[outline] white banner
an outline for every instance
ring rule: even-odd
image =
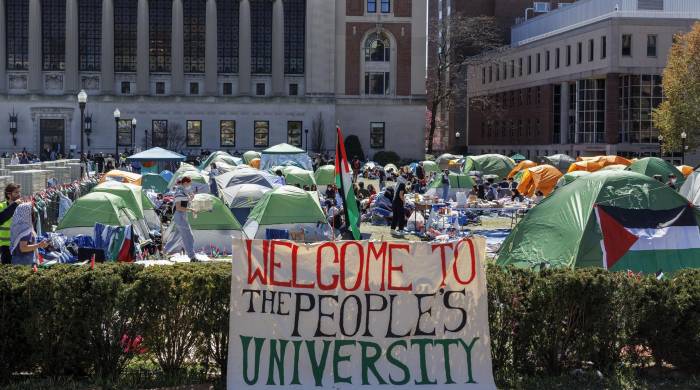
[[[319,387],[337,389],[409,388],[454,389],[495,389],[492,371],[488,322],[485,268],[485,243],[482,237],[441,244],[430,243],[346,241],[301,245],[288,241],[236,240],[233,250],[230,332],[227,389],[277,389],[291,385],[303,390]]]

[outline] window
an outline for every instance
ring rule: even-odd
[[[387,72],[365,72],[365,94],[372,95],[389,95],[390,79],[390,74]]]
[[[254,121],[254,147],[269,147],[269,121]]]
[[[165,82],[159,81],[160,82],[156,82],[155,87],[156,85],[156,93],[157,95],[161,95],[165,94]]]
[[[294,83],[290,83],[289,86],[289,96],[298,96],[298,84]]]
[[[550,69],[550,52],[548,49],[545,54],[545,71],[549,71]]]
[[[368,37],[365,44],[365,61],[370,62],[390,62],[390,52],[391,54],[389,38],[384,33],[378,32]]]
[[[663,100],[662,76],[658,75],[643,74],[641,75],[628,75],[620,76],[620,103],[619,107],[620,119],[620,131],[619,138],[620,142],[631,143],[654,144],[658,142],[659,130],[654,126],[652,111],[660,105]]]
[[[488,80],[490,84],[493,80],[493,71],[492,66],[489,66],[488,71]]]
[[[271,1],[258,0],[250,2],[251,21],[251,72],[255,74],[271,74],[272,33],[272,8],[273,6]]]
[[[117,140],[118,146],[132,146],[132,134],[133,130],[132,128],[131,119],[124,118],[117,121]]]
[[[114,0],[114,66],[116,72],[136,72],[137,30],[137,23],[135,23],[137,16],[137,2],[130,0]]]
[[[496,74],[495,72],[496,77],[496,81],[499,81],[500,79],[500,67],[497,63],[495,66]]]
[[[607,56],[607,38],[606,36],[602,36],[601,39],[601,59],[605,59]]]
[[[124,94],[130,94],[131,92],[130,88],[131,84],[130,82],[126,81],[122,81],[121,84],[121,93]]]
[[[154,147],[168,147],[168,120],[152,120],[152,143]]]
[[[485,84],[486,82],[486,69],[484,66],[482,69],[482,84]]]
[[[235,1],[219,1],[217,4],[217,38],[218,42],[217,49],[217,67],[218,73],[238,73],[239,43],[239,3]]]
[[[582,54],[583,47],[582,42],[578,42],[577,45],[577,64],[581,64],[582,62]]]
[[[197,82],[190,82],[189,85],[189,94],[192,95],[199,95],[199,83]]]
[[[507,80],[508,75],[507,74],[507,62],[503,62],[503,76],[504,80]]]
[[[6,0],[6,52],[7,56],[6,61],[7,70],[28,70],[28,2],[25,0]]]
[[[391,11],[391,4],[390,0],[381,0],[381,13],[390,13]]]
[[[41,4],[42,30],[42,62],[44,71],[57,71],[65,69],[65,34],[66,30],[65,19],[66,13],[65,4],[65,0],[43,0]]]
[[[594,60],[594,51],[595,53],[594,45],[594,41],[595,40],[591,39],[589,41],[589,56],[588,61],[591,62]]]
[[[220,147],[236,147],[236,139],[235,135],[236,131],[236,122],[233,120],[220,120]]]
[[[304,74],[305,54],[306,0],[284,0],[284,74]]]
[[[184,50],[184,73],[204,73],[205,69],[205,36],[206,0],[183,0],[183,28]]]
[[[78,12],[79,24],[79,71],[100,71],[101,65],[101,30],[102,0],[79,0]]]
[[[560,48],[556,48],[555,51],[555,69],[559,69],[560,65]]]
[[[515,61],[513,60],[512,59],[510,64],[511,72],[510,76],[511,78],[515,78]]]
[[[537,86],[539,87],[536,87],[536,103],[539,104],[541,103],[541,99],[542,93],[541,87]]]
[[[171,39],[172,15],[172,0],[149,0],[149,66],[150,72],[171,72],[171,48],[172,44]],[[131,23],[135,23],[132,19]]]
[[[536,56],[536,73],[539,73],[541,70],[541,53],[537,53]]]
[[[523,58],[519,58],[519,71],[518,69],[519,76],[523,76]]]
[[[256,95],[259,96],[265,96],[266,92],[266,87],[265,83],[256,83]]]
[[[528,75],[532,73],[532,56],[528,56],[527,59],[527,73]]]
[[[377,0],[367,0],[367,13],[376,13],[377,11]]]
[[[230,82],[226,82],[224,83],[223,84],[223,95],[228,96],[232,95],[232,83]]]
[[[553,85],[552,92],[552,131],[552,135],[551,144],[561,144],[561,93],[562,89],[561,85]]]
[[[584,79],[577,82],[578,85],[576,89],[578,94],[577,103],[576,121],[578,130],[578,139],[575,140],[576,143],[603,143],[605,132],[605,79]]]
[[[657,35],[648,35],[647,38],[647,56],[650,57],[656,57],[657,55]]]
[[[287,143],[293,146],[300,147],[302,146],[302,121],[288,121],[287,130]]]
[[[381,149],[385,147],[385,122],[370,122],[370,148],[377,149]]]
[[[186,141],[188,147],[202,147],[202,120],[186,120]]]
[[[622,56],[631,56],[632,54],[632,36],[628,34],[623,34],[622,37],[622,44],[621,48]]]

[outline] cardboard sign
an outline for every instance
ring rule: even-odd
[[[319,387],[338,389],[400,388],[463,389],[495,389],[491,364],[484,254],[485,242],[481,237],[448,243],[341,241],[307,245],[275,240],[236,240],[233,249],[230,332],[227,389],[277,389],[292,385],[304,390]]]

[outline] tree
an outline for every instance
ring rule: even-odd
[[[183,151],[187,144],[187,140],[186,135],[181,125],[175,122],[168,130],[167,149],[178,152]]]
[[[663,88],[666,98],[658,108],[653,111],[653,119],[655,127],[659,128],[664,138],[662,144],[664,151],[670,152],[681,150],[681,133],[685,132],[687,136],[686,143],[691,149],[697,146],[700,138],[700,22],[696,22],[691,31],[683,35],[677,35],[668,58],[668,62],[663,74]]]
[[[325,148],[325,125],[323,117],[323,114],[319,112],[318,116],[312,122],[312,150],[318,153],[322,153]]]
[[[503,47],[503,32],[493,17],[465,17],[458,14],[454,14],[440,21],[433,20],[429,23],[430,51],[429,55],[432,59],[427,82],[429,118],[428,132],[427,153],[432,153],[435,132],[437,125],[437,113],[441,110],[447,109],[457,101],[466,99],[466,81],[456,82],[459,76],[464,76],[469,66],[474,66],[489,61],[488,57],[483,53]]]

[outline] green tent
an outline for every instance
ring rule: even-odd
[[[675,166],[663,159],[656,157],[646,157],[634,162],[626,168],[629,171],[636,172],[653,178],[656,175],[660,175],[665,184],[669,179],[669,175],[673,174],[677,177],[676,188],[680,188],[685,181],[685,176]]]
[[[124,202],[127,208],[131,210],[138,219],[143,219],[144,217],[143,192],[141,187],[119,182],[109,181],[100,184],[93,188],[91,192],[101,192],[113,194],[121,198]],[[149,200],[148,203],[152,203]]]
[[[87,228],[92,229],[96,223],[114,226],[123,226],[132,223],[137,219],[133,212],[129,209],[122,198],[114,194],[103,192],[92,192],[83,196],[76,200],[61,220],[57,229],[60,230],[76,228]]]
[[[291,185],[298,186],[303,188],[305,185],[310,187],[316,184],[314,177],[314,173],[294,166],[289,166],[284,168],[283,172],[285,179],[286,185]]]
[[[440,172],[440,168],[437,163],[433,162],[435,161],[430,161],[426,160],[421,163],[423,163],[423,167],[426,174],[432,172]]]
[[[250,150],[250,151],[245,152],[243,155],[243,159],[246,164],[250,164],[250,162],[254,159],[259,158],[257,159],[261,158],[261,153],[259,152]]]
[[[232,156],[228,153],[223,151],[217,151],[212,153],[200,164],[199,169],[204,170],[208,168],[212,163],[220,163],[222,162],[231,166],[237,166],[242,161],[237,158]]]
[[[519,154],[514,154],[514,155],[510,157],[516,164],[527,159],[524,155],[517,153]]]
[[[450,199],[456,199],[456,192],[463,192],[468,193],[476,183],[470,175],[462,174],[451,172],[449,173],[450,189],[448,195]],[[436,195],[442,197],[442,183],[441,181],[442,175],[435,175],[428,187],[426,194],[431,196]]]
[[[182,163],[179,169],[174,173],[172,178],[168,184],[168,188],[172,189],[176,185],[177,181],[184,177],[188,177],[192,180],[193,184],[208,185],[208,177],[201,173],[198,169],[191,165],[186,163]]]
[[[515,166],[515,163],[509,157],[497,154],[486,154],[484,155],[467,157],[464,166],[463,172],[468,172],[477,171],[482,173],[482,175],[496,175],[500,179],[505,178]]]
[[[265,238],[264,227],[269,226],[280,229],[287,229],[306,224],[315,226],[319,222],[326,222],[326,217],[320,206],[310,193],[301,189],[291,186],[282,186],[265,193],[252,210],[243,229],[247,238]]]
[[[157,193],[164,193],[168,191],[168,182],[160,175],[156,173],[146,173],[142,175],[142,188],[145,190],[151,190]]]
[[[600,204],[622,208],[652,210],[666,210],[687,205],[688,201],[668,186],[644,175],[627,171],[602,171],[581,177],[572,183],[556,191],[527,213],[524,219],[518,223],[502,245],[497,261],[499,265],[513,265],[525,268],[537,268],[544,266],[559,268],[602,267],[603,257],[601,247],[601,235],[593,205]],[[653,273],[662,268],[666,272],[675,271],[674,266],[669,267],[668,256],[658,251],[649,251],[650,254],[658,254],[641,263],[633,263],[624,257],[617,262],[613,270],[631,270]],[[680,265],[676,261],[676,270]]]
[[[213,205],[212,211],[203,212],[197,213],[196,219],[192,213],[188,213],[188,220],[192,229],[195,230],[241,230],[241,226],[232,213],[230,209],[226,206],[222,200],[217,197],[210,194],[196,194],[194,200],[210,200]]]
[[[550,156],[540,157],[539,159],[541,164],[548,164],[553,166],[560,170],[561,173],[567,173],[570,165],[577,161],[572,157],[565,154],[556,154]]]
[[[559,180],[557,184],[556,188],[560,188],[572,183],[579,178],[583,176],[586,176],[591,174],[591,172],[585,171],[575,171],[573,172],[564,174]]]
[[[316,170],[315,175],[315,180],[318,185],[328,185],[335,184],[335,165],[325,165],[320,167]]]

